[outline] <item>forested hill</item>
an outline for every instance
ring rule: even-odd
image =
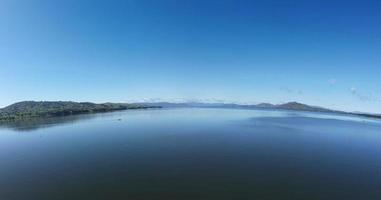
[[[15,120],[28,118],[33,117],[41,117],[58,116],[87,113],[106,112],[119,110],[136,109],[142,109],[151,108],[154,106],[148,106],[137,104],[111,103],[107,103],[99,104],[87,102],[83,102],[57,101],[24,101],[22,102],[16,103],[1,109],[0,110],[0,120]]]

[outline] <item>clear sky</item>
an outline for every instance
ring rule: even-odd
[[[293,101],[351,111],[381,112],[381,1],[322,0],[318,1],[278,0],[246,0],[126,0],[122,1],[112,0],[0,0],[0,107],[22,100],[61,100],[107,102],[158,101],[192,101],[252,103],[268,102],[277,103]]]

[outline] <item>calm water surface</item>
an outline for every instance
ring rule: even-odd
[[[344,199],[373,200],[381,200],[381,122],[362,118],[295,112],[222,109],[187,109],[140,110],[44,119],[0,125],[0,200],[106,199],[164,199],[168,200],[175,199],[241,199],[340,200]]]

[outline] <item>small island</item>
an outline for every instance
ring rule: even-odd
[[[87,102],[56,101],[23,101],[11,105],[4,108],[0,109],[0,121],[4,121],[21,120],[39,117],[46,117],[63,116],[70,115],[91,113],[108,112],[122,110],[134,109],[138,109],[159,108],[159,106],[153,106],[137,104],[117,103],[105,103],[99,104]]]

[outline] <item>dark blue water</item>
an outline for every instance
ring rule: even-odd
[[[196,199],[246,199],[339,200],[344,199],[381,200],[381,123],[362,118],[294,112],[221,109],[164,109],[160,110],[139,110],[100,114],[34,120],[0,125],[0,200],[106,199]]]

